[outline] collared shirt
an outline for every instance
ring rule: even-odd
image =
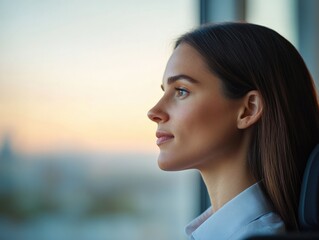
[[[249,236],[256,235],[277,234],[285,232],[285,226],[279,215],[274,212],[273,208],[261,188],[260,183],[256,183],[245,190],[228,202],[216,212],[212,214],[212,209],[211,207],[198,217],[191,222],[186,228],[186,233],[191,240],[235,240],[244,239]]]

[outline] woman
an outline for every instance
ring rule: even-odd
[[[305,64],[298,52],[289,42],[273,30],[257,25],[245,23],[224,23],[213,25],[205,25],[180,37],[177,41],[174,51],[167,64],[162,83],[164,94],[160,100],[148,113],[148,117],[159,125],[156,134],[160,153],[158,159],[159,167],[164,170],[198,169],[207,187],[212,206],[199,217],[187,226],[186,231],[191,239],[238,239],[257,234],[274,234],[298,230],[297,211],[301,180],[307,159],[311,151],[319,141],[319,119],[318,104],[314,84]]]

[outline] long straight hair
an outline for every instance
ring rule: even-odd
[[[241,98],[252,90],[257,90],[261,93],[264,104],[263,113],[260,119],[254,126],[253,136],[248,154],[248,164],[251,172],[257,180],[262,181],[264,190],[270,199],[275,209],[285,223],[287,230],[298,230],[297,213],[302,176],[310,152],[319,141],[319,120],[318,101],[313,81],[303,59],[293,45],[279,34],[271,29],[258,25],[246,23],[222,23],[211,25],[205,25],[183,35],[177,40],[175,48],[182,43],[187,43],[196,49],[201,55],[211,71],[215,75],[221,80],[225,96],[235,99]]]

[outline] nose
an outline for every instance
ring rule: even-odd
[[[149,119],[157,123],[161,123],[165,122],[169,119],[169,115],[164,111],[161,109],[156,105],[157,106],[155,106],[151,109],[148,111],[147,115]]]

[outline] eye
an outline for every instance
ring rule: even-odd
[[[175,88],[176,92],[176,97],[183,98],[187,97],[189,95],[189,91],[185,90],[187,89],[179,88]]]

